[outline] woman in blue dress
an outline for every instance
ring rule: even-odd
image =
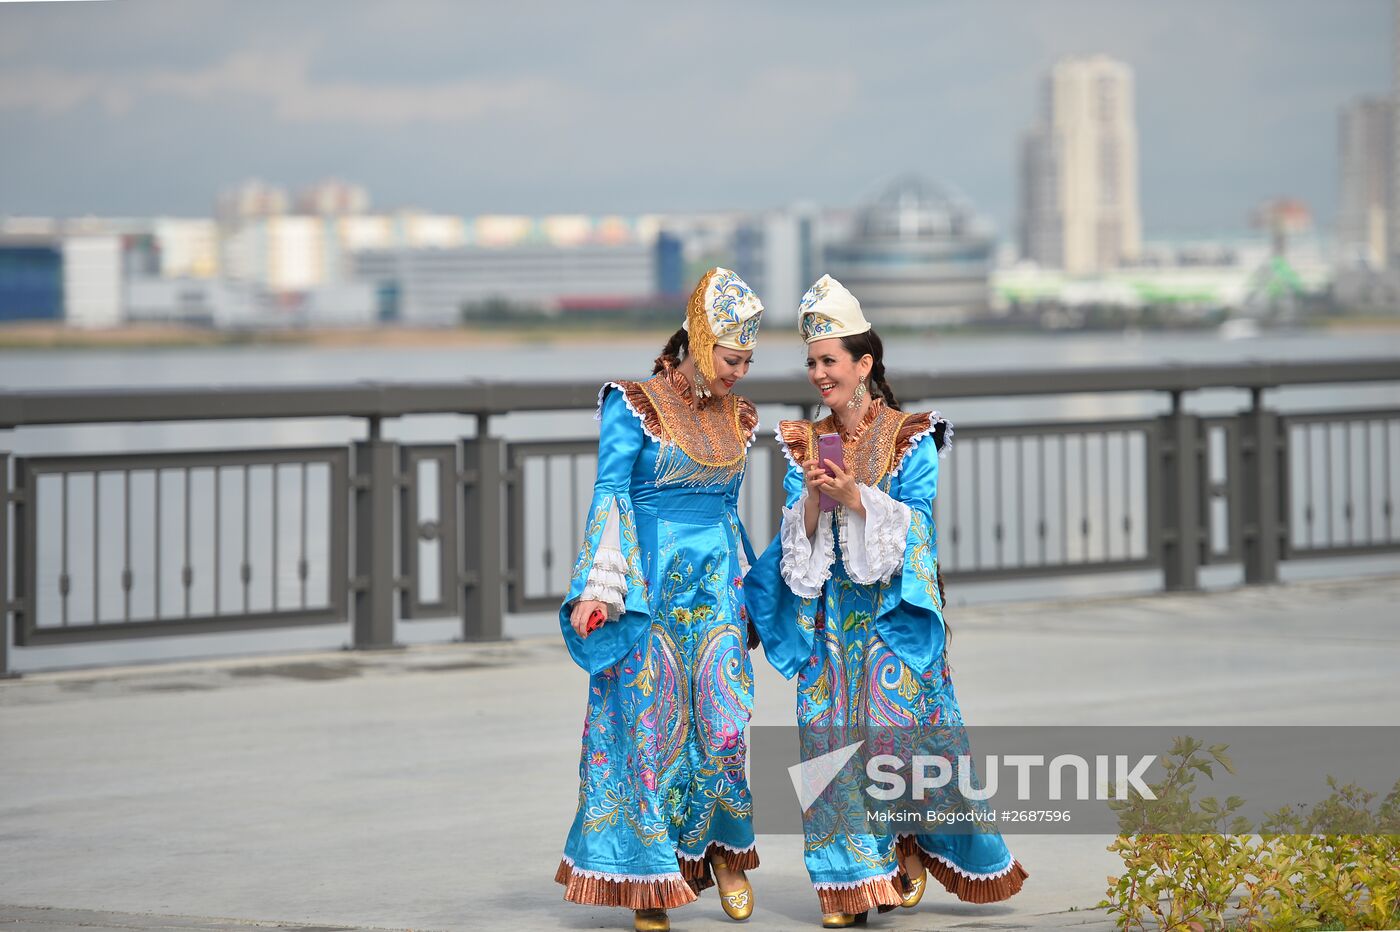
[[[770,662],[788,678],[797,675],[797,715],[805,760],[833,750],[857,738],[901,746],[903,750],[947,752],[962,727],[961,715],[946,662],[943,606],[932,512],[940,454],[950,446],[952,427],[936,413],[904,413],[885,380],[882,345],[852,294],[825,275],[802,297],[799,326],[808,351],[807,375],[833,413],[819,422],[781,421],[776,433],[788,460],[781,531],[746,579],[748,606]],[[1003,900],[1018,892],[1027,874],[994,830],[962,834],[899,835],[871,832],[855,780],[846,775],[833,781],[827,798],[804,811],[804,858],[820,902],[825,927],[844,927],[863,921],[867,910],[915,906],[924,893],[926,871],[962,900],[981,903]],[[844,465],[818,459],[818,437],[839,434]],[[819,510],[822,492],[837,504],[832,511]]]
[[[600,435],[597,474],[585,537],[559,617],[569,652],[591,676],[581,747],[579,803],[556,876],[569,901],[633,909],[635,929],[669,929],[667,910],[694,901],[700,891],[718,883],[722,908],[733,920],[747,919],[754,906],[745,871],[757,866],[746,765],[745,729],[753,709],[753,681],[742,580],[754,556],[737,513],[738,493],[758,417],[752,404],[731,391],[749,369],[763,306],[734,272],[716,267],[703,276],[689,301],[685,326],[668,341],[649,380],[608,382],[599,392]],[[589,617],[607,618],[590,630]]]

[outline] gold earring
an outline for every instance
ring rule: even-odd
[[[859,407],[864,398],[867,393],[866,382],[865,378],[861,378],[855,391],[852,397],[847,403],[847,408],[853,410]]]

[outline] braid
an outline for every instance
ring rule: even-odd
[[[902,410],[896,397],[885,378],[885,367],[883,359],[883,343],[873,328],[863,333],[840,338],[843,345],[852,358],[858,361],[865,355],[870,355],[873,361],[869,377],[879,395],[891,409]]]
[[[882,359],[876,361],[872,367],[871,376],[872,381],[878,390],[880,395],[884,400],[887,407],[896,410],[902,410],[894,393],[885,378],[885,368]]]
[[[665,368],[673,368],[679,365],[683,358],[683,351],[688,345],[688,333],[684,328],[680,328],[672,334],[658,356],[654,359],[653,375],[661,373]]]

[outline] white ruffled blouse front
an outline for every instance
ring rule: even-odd
[[[862,585],[886,582],[901,571],[912,514],[910,507],[876,488],[857,484],[866,513],[864,517],[840,506],[834,511],[819,514],[814,536],[806,535],[804,516],[807,498],[806,489],[792,507],[783,509],[781,528],[782,551],[781,574],[792,592],[802,598],[814,598],[820,595],[823,584],[829,579],[836,559],[835,542],[839,533],[844,569],[851,580]]]

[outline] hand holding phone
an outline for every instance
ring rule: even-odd
[[[601,628],[607,620],[607,611],[606,607],[595,601],[589,610],[587,615],[582,614],[586,606],[583,600],[573,605],[570,615],[570,625],[578,637],[586,638],[593,632]]]
[[[843,445],[839,434],[821,434],[818,438],[817,456],[819,464],[829,476],[831,471],[825,467],[827,459],[833,462],[845,470]],[[820,511],[825,512],[834,511],[838,502],[823,492],[819,499]]]

